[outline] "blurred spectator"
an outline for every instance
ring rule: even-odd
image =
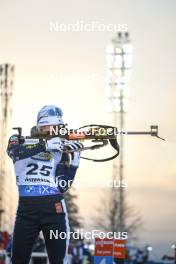
[[[6,248],[9,242],[10,236],[8,232],[6,231],[4,231],[3,234],[3,240],[4,248]]]
[[[136,255],[135,263],[138,264],[143,264],[143,257],[144,259],[143,251],[139,249],[138,248]]]
[[[143,263],[145,263],[143,264],[148,263],[149,258],[149,254],[148,247],[146,246],[144,251],[143,254]]]
[[[72,264],[83,264],[92,263],[93,259],[91,254],[84,244],[83,240],[79,240],[76,244],[76,245],[73,246],[72,251],[73,259]]]
[[[6,249],[7,246],[9,242],[10,236],[8,232],[6,231],[2,231],[4,232],[0,231],[0,250],[2,250]]]
[[[88,249],[88,247],[87,249],[84,245],[83,252],[83,256],[84,256],[83,260],[83,264],[86,263],[93,263],[93,257]]]
[[[82,241],[78,241],[74,247],[73,245],[73,253],[72,251],[73,257],[73,264],[82,264],[83,260],[83,243]]]
[[[0,264],[5,264],[6,254],[6,248],[9,242],[10,238],[10,236],[8,232],[6,231],[0,231]]]
[[[6,248],[6,252],[9,258],[10,257],[11,257],[12,241],[12,236],[9,236],[9,241]]]

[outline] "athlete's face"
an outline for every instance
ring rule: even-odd
[[[41,126],[40,129],[41,134],[42,133],[46,133],[50,132],[50,126],[48,125],[46,126]]]

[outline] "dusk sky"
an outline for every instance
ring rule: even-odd
[[[83,32],[58,32],[50,30],[50,22],[57,22],[64,25],[81,22],[85,24],[95,22],[106,25],[110,24],[127,25],[133,47],[133,71],[130,86],[130,109],[125,118],[125,128],[129,130],[148,130],[151,124],[159,124],[159,132],[162,137],[166,138],[166,142],[147,136],[130,136],[125,138],[125,179],[128,185],[127,196],[129,201],[141,214],[145,225],[140,232],[140,243],[152,245],[156,254],[161,255],[166,252],[171,253],[171,244],[175,242],[176,226],[176,207],[175,203],[176,195],[176,124],[175,120],[176,112],[176,55],[175,51],[176,43],[176,1],[172,0],[123,0],[102,0],[90,1],[80,0],[72,1],[48,0],[44,1],[0,0],[0,63],[10,62],[14,64],[16,68],[13,102],[13,115],[12,126],[22,126],[25,135],[29,134],[30,128],[35,125],[37,113],[42,106],[48,104],[54,104],[60,106],[64,113],[64,121],[74,128],[91,123],[112,124],[112,116],[107,112],[106,105],[105,85],[106,69],[106,46],[116,36],[116,32],[105,31]],[[82,160],[76,179],[86,179],[97,183],[110,180],[112,176],[112,162],[97,164]],[[92,189],[78,189],[80,214],[84,217],[87,229],[89,229],[89,218],[95,212],[94,208],[99,205],[104,193],[102,188]],[[100,156],[105,155],[105,149],[100,152]]]

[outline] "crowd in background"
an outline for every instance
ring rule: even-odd
[[[70,243],[69,250],[68,248],[68,253],[70,257],[70,263],[74,264],[93,263],[93,258],[90,252],[86,247],[83,242],[84,241],[78,241],[75,243]],[[12,241],[11,236],[8,232],[4,231],[0,231],[0,264],[5,264],[6,262],[5,261],[6,257],[11,255],[11,251]],[[33,252],[38,252],[42,253],[46,252],[46,249],[44,239],[40,236],[39,236],[33,248]],[[38,257],[37,258],[33,258],[33,264],[45,264],[47,263],[46,258]]]
[[[69,250],[68,248],[69,263],[72,264],[90,264],[94,262],[93,259],[93,252],[90,251],[88,245],[83,242],[85,241],[79,240],[75,242],[74,243],[70,241]],[[11,248],[12,242],[11,235],[6,231],[0,231],[0,264],[6,264],[6,256],[10,257],[11,253]],[[149,258],[148,251],[145,250],[147,249],[140,250],[142,249],[136,249],[134,254],[129,254],[128,250],[127,249],[127,254],[126,261],[123,263],[134,264],[144,264],[149,263]],[[33,248],[33,252],[44,253],[46,253],[46,249],[44,240],[42,236],[39,236]],[[46,257],[36,257],[34,258],[33,259],[33,264],[47,264]],[[173,257],[169,257],[164,255],[161,262],[159,263],[170,263],[171,260],[172,264],[174,259]]]

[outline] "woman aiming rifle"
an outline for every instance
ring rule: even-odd
[[[12,264],[25,264],[29,263],[34,243],[41,230],[43,233],[50,264],[60,264],[68,262],[66,260],[68,245],[68,238],[69,226],[66,208],[64,200],[63,193],[67,191],[68,187],[67,183],[73,182],[76,172],[80,162],[80,151],[73,152],[69,167],[64,160],[68,160],[68,155],[63,152],[63,144],[59,137],[57,137],[47,140],[46,142],[42,141],[37,144],[26,144],[24,137],[17,135],[12,135],[9,140],[7,152],[9,156],[13,161],[19,193],[19,201],[13,235],[12,252]],[[52,105],[46,105],[39,111],[37,119],[37,126],[39,126],[41,131],[49,131],[49,125],[63,125],[63,114],[61,109]],[[67,235],[65,239],[50,237],[51,232],[57,232],[65,232]],[[69,142],[68,144],[70,149],[76,150],[80,149],[80,143]]]

